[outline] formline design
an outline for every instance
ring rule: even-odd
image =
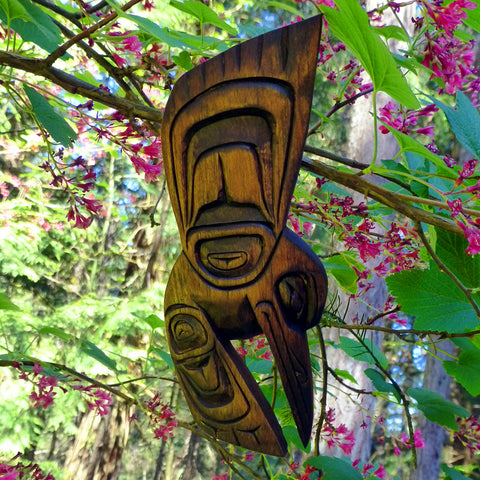
[[[182,251],[172,270],[165,293],[165,312],[166,334],[177,376],[191,412],[198,425],[215,438],[271,455],[285,456],[287,446],[281,427],[269,403],[231,341],[265,334],[302,442],[306,445],[310,438],[313,420],[313,382],[306,331],[319,323],[327,296],[327,279],[321,262],[305,242],[286,227],[287,216],[300,165],[309,120],[322,18],[314,17],[247,41],[230,49],[186,73],[176,82],[166,107],[162,129],[163,159],[168,188],[180,235]]]

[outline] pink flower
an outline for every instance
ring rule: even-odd
[[[218,476],[216,475],[215,474],[212,478],[212,480],[227,480],[228,478],[228,474],[223,474]]]
[[[414,446],[417,448],[425,448],[425,441],[422,439],[420,430],[416,429],[414,433]]]
[[[159,158],[161,151],[161,144],[160,140],[156,139],[151,145],[147,146],[146,145],[143,149],[144,154],[153,159]]]
[[[450,210],[452,217],[456,217],[456,216],[460,215],[463,209],[463,205],[462,200],[458,198],[452,201],[447,200],[447,204]]]
[[[0,476],[1,474],[0,480],[14,480],[17,478],[20,473],[17,471],[11,466],[6,464],[0,464]]]
[[[122,41],[123,46],[124,45],[125,49],[138,55],[140,55],[140,54],[142,47],[142,43],[141,43],[136,35],[133,35],[126,38]]]
[[[1,183],[0,181],[0,195],[5,198],[7,198],[9,195],[9,190],[6,183],[2,181]]]
[[[116,53],[112,53],[112,55],[119,68],[123,68],[127,63],[127,61],[126,59],[121,57],[117,54]]]
[[[480,253],[480,227],[476,226],[469,226],[457,221],[456,223],[461,227],[467,240],[469,244],[466,250],[467,254],[474,255]]]
[[[381,479],[386,479],[387,474],[385,470],[383,465],[379,465],[381,466],[376,470],[373,473],[373,475]]]
[[[156,180],[158,176],[162,173],[162,165],[152,165],[148,163],[141,158],[137,156],[132,156],[131,159],[137,173],[138,174],[143,171],[145,174],[145,179],[147,183]]]
[[[151,11],[154,7],[155,8],[152,1],[148,0],[144,0],[143,5],[143,9],[147,11]]]
[[[35,377],[36,376],[40,374],[42,372],[43,368],[36,360],[34,363],[33,369],[33,373]]]
[[[304,231],[307,236],[311,236],[314,230],[315,226],[310,222],[306,222],[303,222],[303,227]]]

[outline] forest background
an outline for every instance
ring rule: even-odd
[[[177,1],[147,0],[80,2],[41,0],[0,0],[0,415],[0,479],[278,479],[478,479],[480,442],[480,289],[480,129],[477,37],[480,31],[480,10],[471,0],[359,3],[355,0],[292,1],[242,0]],[[289,444],[289,455],[281,460],[220,443],[195,427],[179,389],[164,336],[163,295],[168,274],[181,248],[162,173],[160,129],[163,109],[174,82],[187,70],[241,41],[322,12],[324,17],[310,127],[288,225],[308,242],[324,263],[330,282],[329,300],[320,327],[308,333],[316,385],[316,415],[313,438],[306,449],[300,443],[264,338],[239,341],[236,347],[273,405]]]

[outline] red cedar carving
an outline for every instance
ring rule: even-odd
[[[298,173],[310,111],[321,24],[319,16],[258,37],[232,48],[183,75],[175,86],[166,107],[162,133],[164,166],[172,203],[178,226],[183,250],[171,273],[165,296],[166,332],[176,372],[192,414],[199,425],[216,438],[267,454],[282,456],[286,454],[286,442],[274,413],[243,361],[232,346],[230,340],[252,337],[264,332],[272,351],[303,444],[309,441],[313,419],[313,387],[306,330],[319,322],[326,298],[327,280],[321,263],[308,246],[285,226],[291,198]]]

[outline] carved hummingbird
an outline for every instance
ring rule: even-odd
[[[311,435],[313,416],[313,397],[312,376],[306,331],[320,321],[327,294],[327,280],[322,264],[306,243],[285,226],[302,154],[310,112],[321,25],[319,16],[252,39],[230,49],[186,73],[176,82],[166,107],[162,129],[163,158],[168,187],[183,249],[170,275],[165,296],[166,334],[177,375],[191,412],[197,423],[214,437],[253,450],[279,456],[286,455],[287,446],[279,423],[256,381],[230,341],[265,333],[301,438],[306,445]]]

